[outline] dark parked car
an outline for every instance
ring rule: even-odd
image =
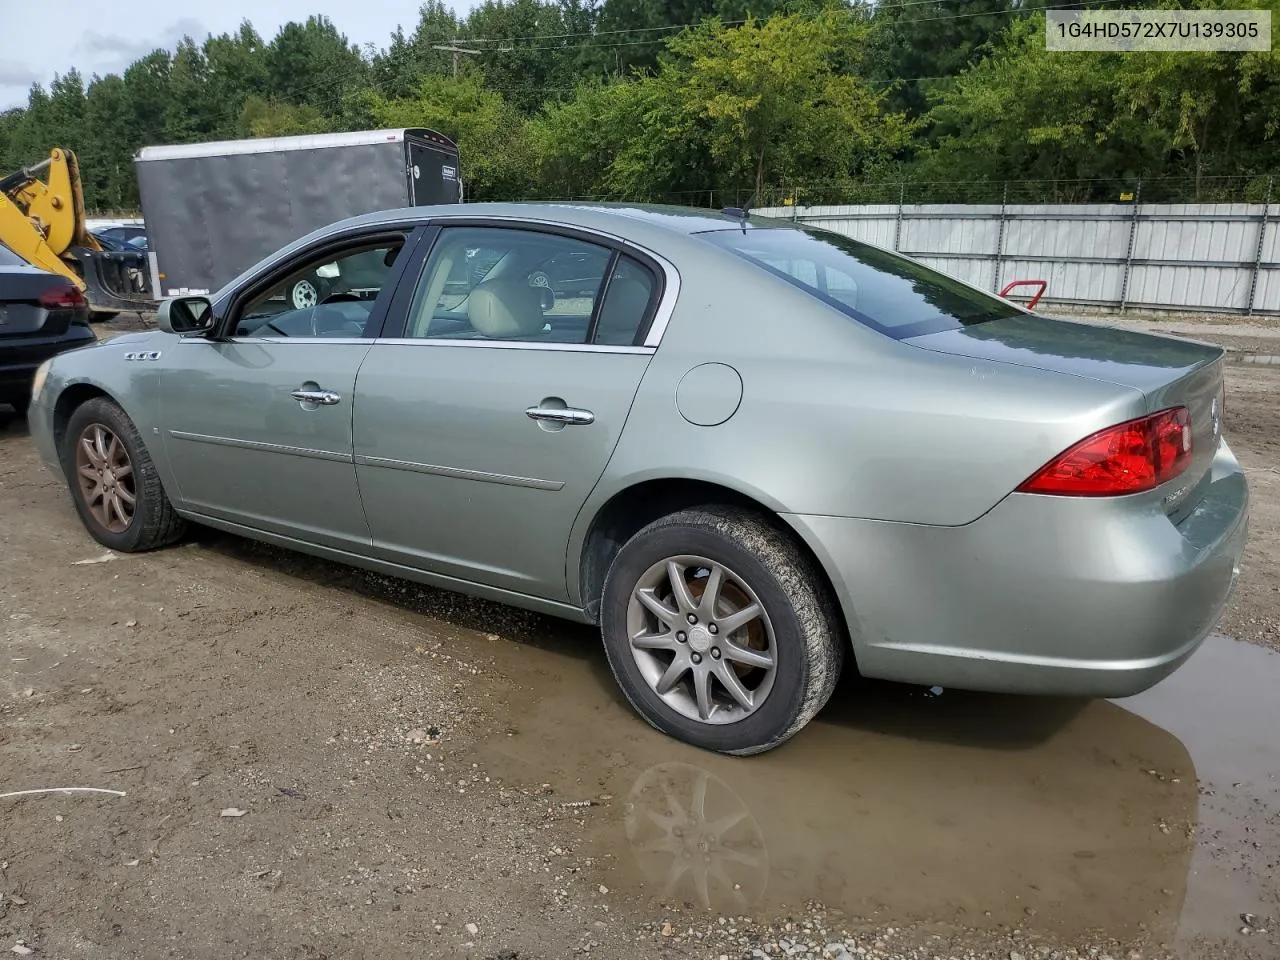
[[[129,247],[125,240],[109,232],[99,232],[91,234],[105,250],[118,251],[123,251],[129,249]]]
[[[56,354],[94,341],[96,337],[89,325],[88,305],[83,292],[66,278],[31,265],[4,246],[0,246],[0,404],[9,404],[21,415],[26,412],[38,366]]]
[[[145,226],[133,225],[109,226],[94,233],[100,239],[105,237],[122,245],[128,245],[141,238],[145,244],[147,235]]]

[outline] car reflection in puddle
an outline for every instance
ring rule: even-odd
[[[689,763],[671,762],[655,764],[643,772],[634,782],[624,808],[624,830],[640,871],[666,899],[692,902],[705,908],[731,912],[745,911],[762,900],[769,881],[769,859],[763,833],[747,802],[722,780],[704,768]]]
[[[1066,937],[1094,932],[1121,939],[1235,936],[1241,911],[1280,914],[1266,876],[1280,843],[1277,836],[1276,749],[1247,758],[1220,745],[1248,723],[1261,741],[1280,729],[1272,695],[1254,718],[1241,717],[1239,700],[1219,724],[1201,722],[1209,702],[1235,698],[1225,681],[1242,668],[1274,687],[1280,656],[1216,637],[1173,680],[1137,698],[1119,702],[1003,697],[951,691],[932,697],[916,688],[859,682],[844,684],[817,721],[784,748],[746,760],[720,756],[686,746],[637,724],[593,660],[525,647],[513,649],[530,681],[511,720],[515,733],[487,744],[487,767],[512,781],[548,784],[566,802],[605,795],[613,799],[583,816],[587,836],[577,852],[595,859],[601,884],[632,898],[766,920],[815,901],[857,917],[893,922],[944,921],[975,927],[1017,926]],[[1216,776],[1252,779],[1227,772],[1243,762],[1259,790],[1238,802],[1211,795],[1201,805],[1195,764],[1185,742]]]

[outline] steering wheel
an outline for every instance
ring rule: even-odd
[[[324,297],[310,312],[310,320],[312,335],[316,337],[323,336],[318,323],[319,312],[318,307],[329,304],[346,302],[363,303],[362,298],[355,294],[348,292],[335,292]]]

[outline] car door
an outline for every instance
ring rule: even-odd
[[[229,299],[215,337],[189,337],[178,341],[162,383],[164,441],[183,506],[203,516],[336,548],[368,548],[369,537],[353,466],[351,421],[356,375],[378,332],[403,262],[396,264],[408,238],[403,231],[351,237],[295,257]]]
[[[643,339],[664,293],[665,274],[657,262],[597,237],[510,224],[444,226],[412,285],[407,275],[386,330],[400,334],[376,341],[358,375],[354,430],[356,469],[376,556],[446,576],[549,600],[566,601],[566,546],[574,518],[611,457],[652,352]],[[553,257],[569,254],[598,265],[596,290],[549,302],[537,270]]]

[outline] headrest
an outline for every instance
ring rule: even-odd
[[[488,338],[510,338],[531,336],[541,331],[546,322],[542,312],[540,292],[523,278],[498,277],[485,281],[471,291],[468,301],[468,318],[476,331]]]
[[[599,317],[595,343],[607,345],[631,345],[637,333],[638,325],[643,317],[650,297],[650,285],[638,280],[624,277],[615,277],[610,281],[603,306]]]

